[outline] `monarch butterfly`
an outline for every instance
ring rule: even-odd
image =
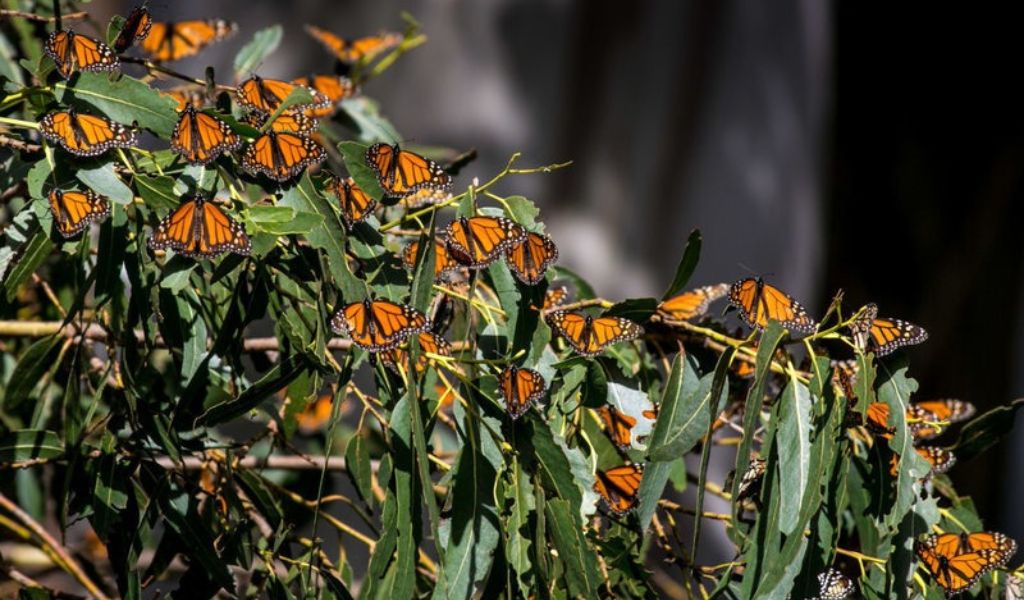
[[[738,486],[737,491],[736,502],[740,503],[747,499],[758,500],[764,476],[766,472],[766,461],[762,458],[752,458],[749,463]]]
[[[365,59],[369,59],[382,52],[398,45],[402,40],[402,35],[394,33],[386,33],[374,36],[369,36],[352,40],[347,40],[335,34],[312,25],[306,25],[305,28],[308,34],[321,43],[326,48],[340,61],[347,63],[355,63]]]
[[[193,105],[189,104],[180,113],[179,118],[171,136],[171,149],[183,156],[188,163],[203,165],[210,163],[222,153],[237,149],[243,141],[224,121],[212,114],[197,111]]]
[[[643,473],[643,465],[635,464],[624,464],[605,471],[598,469],[593,487],[594,491],[598,493],[612,512],[618,515],[625,515],[635,507],[639,500],[638,493]]]
[[[329,105],[324,107],[307,109],[305,114],[314,118],[323,118],[331,116],[334,112],[338,102],[355,94],[357,90],[354,83],[346,77],[334,75],[310,75],[310,76],[294,78],[291,83],[313,89],[322,94],[328,99]]]
[[[332,105],[329,99],[321,93],[311,88],[275,79],[265,79],[255,75],[238,85],[236,89],[236,99],[243,108],[267,114],[273,114],[295,89],[304,89],[312,95],[312,99],[308,102],[291,105],[287,110],[294,112],[301,112],[307,109],[325,108]]]
[[[289,132],[304,135],[308,135],[314,132],[318,127],[318,121],[305,113],[286,111],[276,117],[269,127],[270,130],[277,132]],[[241,121],[256,128],[260,129],[264,126],[269,116],[258,112],[250,112]]]
[[[695,288],[672,297],[660,303],[656,311],[662,318],[674,321],[686,321],[705,314],[711,302],[720,299],[729,293],[730,284],[723,283]]]
[[[975,414],[976,408],[972,403],[955,399],[939,399],[913,403],[911,407],[926,411],[936,417],[935,421],[946,421],[950,423],[956,423],[961,422],[970,418]]]
[[[846,360],[834,360],[830,361],[830,365],[833,369],[833,382],[841,386],[848,400],[854,400],[856,397],[854,387],[856,383],[859,371],[859,365],[855,359],[848,359]]]
[[[956,457],[952,452],[943,448],[932,446],[920,446],[913,449],[930,464],[930,468],[929,475],[942,474],[950,470],[956,463]],[[895,477],[898,471],[899,457],[894,454],[891,460],[890,474]]]
[[[137,141],[135,131],[104,117],[78,113],[73,107],[63,112],[50,112],[39,121],[40,131],[44,138],[63,147],[67,151],[78,156],[95,156],[103,153],[112,148],[127,148],[135,145]]]
[[[324,189],[336,197],[340,203],[342,217],[347,229],[351,229],[355,224],[362,221],[370,215],[376,205],[376,201],[368,196],[351,177],[343,179],[332,175],[327,181]]]
[[[875,402],[869,404],[866,410],[866,420],[865,425],[869,431],[877,435],[886,439],[891,439],[895,434],[895,428],[889,426],[889,421],[891,414],[889,405],[884,402]]]
[[[424,354],[428,353],[443,356],[451,356],[451,345],[446,339],[434,333],[424,331],[416,334],[421,352],[416,369],[423,369],[430,359]],[[407,354],[405,350],[397,347],[379,353],[383,364],[396,371],[399,365],[407,364]]]
[[[72,237],[84,230],[91,223],[100,221],[110,214],[110,207],[108,201],[91,190],[79,191],[65,191],[54,188],[48,195],[51,212],[59,232],[66,238]]]
[[[548,324],[563,337],[576,352],[584,356],[594,356],[601,353],[609,346],[615,343],[634,339],[643,334],[644,330],[640,325],[621,317],[605,316],[595,318],[584,314],[557,310],[546,317]]]
[[[200,86],[185,85],[166,90],[162,93],[172,98],[176,103],[175,110],[180,113],[190,104],[201,108],[206,103],[205,89]]]
[[[736,376],[742,379],[748,379],[754,376],[756,372],[755,364],[745,360],[738,360],[733,363],[732,370]]]
[[[58,72],[63,78],[68,79],[76,70],[83,71],[108,71],[117,69],[119,65],[119,60],[111,48],[102,42],[87,36],[75,33],[71,30],[56,30],[50,33],[44,46],[44,51],[54,62]]]
[[[144,40],[149,34],[153,22],[150,14],[145,5],[141,6],[136,6],[126,18],[118,35],[113,44],[113,49],[118,53],[122,53],[129,49],[135,42]]]
[[[332,412],[333,398],[331,394],[324,394],[319,396],[315,401],[309,403],[302,412],[296,416],[296,422],[299,430],[304,434],[309,435],[320,431],[328,421]]]
[[[190,20],[174,22],[152,22],[148,36],[142,41],[141,48],[156,61],[172,61],[195,55],[208,45],[225,39],[234,34],[237,29],[237,24],[221,19],[207,19],[203,20]]]
[[[1011,539],[999,533],[980,532],[969,534],[934,534],[915,542],[915,552],[935,580],[945,591],[947,597],[966,591],[975,584],[980,577],[989,571],[1001,567],[1012,557],[1016,550],[1016,543]]]
[[[522,227],[513,221],[504,217],[476,216],[468,218],[463,217],[450,222],[446,227],[444,236],[449,250],[456,261],[472,269],[479,269],[485,267],[498,258],[505,249],[526,239],[527,233]]]
[[[499,384],[508,414],[514,421],[519,418],[537,401],[546,393],[546,383],[543,377],[536,371],[526,368],[519,368],[513,365],[508,365],[501,373],[499,377]]]
[[[598,409],[598,412],[605,424],[605,432],[619,448],[625,450],[632,447],[632,430],[637,424],[637,420],[631,416],[617,410],[609,406],[603,406]]]
[[[310,138],[290,133],[280,133],[273,131],[268,131],[251,143],[244,151],[241,160],[242,168],[253,174],[261,173],[271,179],[281,182],[289,180],[297,176],[308,166],[322,163],[326,158],[326,152],[322,147]]]
[[[752,328],[763,329],[770,320],[778,320],[783,327],[796,332],[808,334],[814,331],[816,324],[803,307],[794,299],[777,288],[766,283],[760,277],[743,279],[733,284],[729,292],[729,298],[732,305],[739,309],[743,321]]]
[[[347,333],[356,345],[372,352],[379,352],[394,348],[410,335],[426,330],[429,324],[425,316],[419,311],[407,305],[401,305],[385,300],[366,300],[349,304],[338,310],[331,320],[331,326],[336,332]]]
[[[366,158],[368,164],[374,172],[386,194],[390,197],[407,198],[422,190],[446,193],[450,188],[452,183],[451,176],[442,169],[437,163],[412,152],[401,150],[398,145],[392,145],[377,143],[368,148]]]
[[[232,252],[242,255],[248,255],[251,250],[251,242],[243,225],[233,220],[214,204],[200,194],[183,197],[183,203],[160,222],[150,237],[148,244],[152,249],[163,249],[170,248],[185,256],[211,259],[225,252]]]
[[[530,232],[525,239],[508,247],[506,251],[506,259],[510,268],[519,280],[528,285],[535,285],[543,279],[548,266],[554,263],[558,257],[558,251],[553,241],[548,236]]]
[[[569,291],[567,287],[563,285],[559,285],[546,290],[541,311],[546,311],[563,304],[569,298]]]
[[[928,335],[926,330],[909,322],[898,319],[886,318],[877,318],[878,306],[871,303],[866,305],[860,317],[854,320],[849,326],[856,346],[862,350],[867,350],[870,346],[878,357],[884,356],[891,353],[901,347],[918,344],[926,340]]]
[[[448,273],[458,269],[461,265],[453,259],[442,238],[434,238],[435,263],[434,266],[435,280],[440,280]],[[415,241],[406,246],[402,253],[402,262],[405,267],[411,269],[415,268],[419,242]]]
[[[855,584],[851,579],[836,569],[830,567],[817,576],[819,584],[819,594],[815,600],[844,600],[852,595],[855,590]]]

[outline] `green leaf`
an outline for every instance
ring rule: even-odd
[[[460,409],[455,410],[462,415],[459,432],[463,442],[447,502],[451,512],[450,520],[446,521],[441,538],[445,540],[444,577],[434,591],[434,598],[467,598],[475,596],[490,572],[496,549],[501,538],[498,526],[498,512],[494,502],[494,484],[502,463],[502,454],[476,416]],[[484,417],[492,428],[501,426],[494,418]]]
[[[657,308],[658,302],[652,298],[635,298],[623,301],[616,304],[606,311],[604,315],[623,317],[638,323],[643,323],[647,321]]]
[[[507,499],[510,506],[510,513],[504,527],[507,539],[504,550],[507,561],[516,574],[519,587],[525,590],[531,588],[533,578],[531,556],[532,537],[530,533],[530,525],[531,515],[537,508],[532,492],[532,487],[528,476],[516,463],[513,468],[511,485],[506,488]]]
[[[322,215],[310,212],[299,211],[290,206],[269,206],[259,205],[250,207],[247,212],[249,221],[253,226],[255,232],[261,231],[277,235],[302,234],[309,234],[313,229],[323,225],[325,219]]]
[[[201,415],[196,419],[195,428],[201,425],[210,426],[222,423],[243,415],[257,406],[266,399],[298,377],[307,367],[302,354],[294,354],[286,357],[269,371],[258,381],[244,391],[235,398],[212,405]]]
[[[13,462],[19,462],[37,459],[50,459],[60,457],[64,452],[64,445],[59,435],[53,431],[24,429],[10,432],[0,436],[0,463]]]
[[[396,143],[402,139],[391,123],[381,115],[378,105],[372,100],[364,96],[343,99],[340,105],[342,116],[347,116],[351,121],[352,128],[357,131],[359,140],[363,142],[379,142]]]
[[[163,95],[143,82],[125,75],[112,79],[109,74],[82,72],[75,81],[74,86],[69,86],[67,81],[61,81],[54,85],[54,93],[57,101],[63,104],[86,104],[112,120],[125,124],[135,123],[166,139],[170,137],[177,120],[175,100]]]
[[[58,336],[51,336],[40,339],[34,343],[25,351],[11,375],[9,383],[4,395],[3,404],[4,410],[10,412],[16,411],[23,401],[27,399],[47,371],[54,366],[52,361],[65,338]]]
[[[711,393],[713,373],[700,378],[693,358],[676,355],[659,407],[659,415],[651,437],[648,459],[654,462],[672,461],[690,451],[705,434],[711,421],[710,413]],[[728,398],[726,392],[714,404],[719,405]]]
[[[106,540],[111,529],[115,524],[120,512],[126,508],[128,503],[129,471],[112,455],[104,455],[90,463],[91,473],[94,479],[94,484],[92,498],[92,505],[94,513],[93,524],[102,538]]]
[[[167,176],[151,176],[140,174],[136,174],[133,179],[140,195],[148,208],[172,210],[180,204],[180,197],[174,190],[175,180]]]
[[[371,197],[379,201],[384,197],[384,192],[375,174],[366,161],[367,146],[358,142],[346,141],[338,144],[338,148],[344,159],[346,169],[362,190]]]
[[[1019,398],[1007,405],[995,408],[975,418],[964,426],[953,449],[958,460],[963,461],[971,460],[994,445],[1003,437],[1012,430],[1015,422],[1015,415],[1018,409],[1024,406],[1024,398]]]
[[[10,270],[4,281],[4,286],[7,302],[13,302],[18,289],[36,270],[51,253],[54,246],[48,235],[41,231],[37,231],[30,241],[24,245],[20,258]]]
[[[551,498],[546,505],[546,514],[555,548],[558,552],[559,559],[565,568],[565,575],[570,594],[574,597],[595,598],[599,597],[599,589],[603,580],[598,570],[598,559],[573,514],[572,505],[569,501],[559,498]]]
[[[677,267],[675,276],[671,284],[662,296],[662,300],[668,299],[682,291],[689,281],[695,269],[699,259],[702,242],[702,237],[699,229],[694,229],[689,235],[682,259]]]
[[[283,36],[283,28],[279,25],[274,25],[256,32],[251,40],[236,54],[233,64],[236,80],[241,80],[258,67],[262,63],[278,48]]]
[[[88,169],[83,168],[76,171],[75,176],[88,187],[98,194],[105,197],[118,204],[125,205],[131,204],[134,198],[132,190],[122,182],[115,172],[113,162],[109,162],[94,168]]]
[[[350,440],[347,446],[345,455],[346,465],[346,472],[360,496],[367,504],[369,508],[373,509],[375,498],[373,493],[372,480],[373,474],[368,447],[364,436],[357,433]]]
[[[792,534],[799,521],[799,515],[804,492],[809,484],[810,452],[810,418],[811,404],[810,393],[807,386],[792,378],[783,392],[778,412],[779,422],[776,440],[778,447],[781,489],[786,491],[780,495],[780,516],[779,527],[784,534]]]
[[[528,433],[530,442],[538,467],[545,488],[555,493],[558,497],[569,501],[571,506],[582,506],[583,498],[581,490],[574,480],[569,461],[562,449],[564,445],[557,444],[554,435],[545,423],[531,419]]]

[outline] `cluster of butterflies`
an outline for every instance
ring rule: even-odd
[[[235,87],[235,101],[245,112],[242,122],[259,130],[242,152],[239,162],[245,171],[284,183],[325,160],[327,151],[316,140],[319,120],[333,114],[339,102],[357,92],[352,80],[339,75],[309,75],[288,82],[254,76]],[[144,5],[131,11],[112,47],[96,39],[68,30],[54,30],[44,44],[45,53],[53,60],[60,75],[68,79],[77,71],[109,71],[119,68],[119,55],[137,43],[156,62],[175,60],[196,54],[208,45],[231,36],[238,26],[220,19],[155,22]],[[151,245],[156,248],[173,248],[189,256],[212,258],[225,251],[248,254],[249,244],[243,229],[215,205],[188,196],[179,208],[162,222]],[[168,91],[178,103],[178,117],[169,146],[189,164],[204,165],[243,146],[243,138],[212,108],[204,108],[206,100],[203,88],[193,87]],[[46,114],[38,121],[41,136],[75,156],[94,157],[116,148],[130,148],[138,145],[137,132],[102,115],[88,114],[71,107]],[[427,160],[389,145],[374,158],[384,177],[393,179],[395,184],[384,187],[401,195],[430,188],[436,193],[448,175]],[[90,191],[53,190],[47,195],[58,231],[69,238],[110,214],[108,200]],[[315,27],[307,27],[308,32],[323,43],[345,66],[364,61],[401,43],[401,35],[389,33],[350,41]],[[280,108],[295,89],[304,89],[312,100]],[[409,182],[424,173],[399,170],[412,164],[433,167],[425,182]],[[425,191],[419,198],[431,199]]]

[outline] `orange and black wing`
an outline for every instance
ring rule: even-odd
[[[540,374],[532,369],[520,368],[510,365],[499,375],[499,387],[505,402],[506,410],[513,420],[520,418],[535,402],[542,398],[546,391],[546,382]]]
[[[306,25],[305,28],[308,34],[318,41],[341,62],[352,63],[371,58],[379,53],[398,45],[402,39],[401,35],[393,33],[386,33],[374,36],[368,36],[350,41],[333,33],[312,25]]]
[[[171,61],[195,55],[208,45],[225,39],[234,34],[237,29],[237,24],[221,19],[208,19],[204,20],[190,20],[174,22],[152,22],[149,34],[142,42],[141,48],[156,61]]]
[[[766,327],[770,320],[777,320],[784,327],[792,331],[803,333],[813,333],[816,323],[796,300],[775,287],[765,283],[759,278],[748,278],[735,282],[730,289],[729,296],[730,302],[738,309],[743,320],[751,327],[759,329]]]
[[[373,212],[376,202],[363,191],[351,177],[344,179],[332,176],[326,184],[325,189],[338,199],[343,220],[347,228],[351,229],[355,224],[364,220]]]
[[[429,359],[425,354],[433,354],[443,356],[451,356],[451,345],[445,338],[433,333],[424,331],[417,334],[417,337],[421,351],[417,367],[419,371],[428,364]],[[384,364],[393,370],[397,371],[399,363],[403,365],[407,362],[407,354],[404,349],[397,347],[379,352],[380,358]]]
[[[277,132],[288,132],[308,136],[315,132],[319,126],[318,121],[306,113],[301,112],[285,111],[276,117],[270,124],[267,129]],[[243,117],[242,121],[258,129],[263,128],[270,116],[254,110]]]
[[[110,214],[110,206],[107,200],[90,190],[80,191],[65,191],[58,189],[53,189],[48,195],[50,209],[59,232],[66,238],[76,235],[85,229],[91,223],[100,221]]]
[[[335,331],[348,334],[356,345],[373,352],[379,352],[396,347],[410,335],[424,330],[429,325],[424,315],[412,307],[381,300],[372,301],[368,300],[347,305],[340,310],[332,317],[331,324]]]
[[[597,470],[595,482],[593,488],[602,498],[613,513],[623,515],[632,510],[637,504],[639,499],[638,494],[643,472],[642,466],[637,464],[625,464],[605,471]]]
[[[230,218],[219,208],[201,196],[189,197],[174,211],[159,223],[149,240],[149,247],[156,249],[172,249],[185,256],[212,259],[226,252],[232,252],[242,255],[248,255],[251,250],[251,241],[246,233],[243,225]]]
[[[136,143],[136,136],[133,130],[103,117],[78,113],[72,110],[64,112],[50,112],[39,121],[41,135],[51,142],[56,143],[77,156],[96,156],[116,147],[133,147]]]
[[[895,428],[889,424],[891,414],[889,405],[884,402],[875,402],[869,404],[866,410],[866,419],[865,426],[874,434],[886,439],[891,439],[895,433]]]
[[[549,236],[533,233],[528,233],[525,239],[508,247],[506,251],[506,259],[510,268],[519,280],[529,285],[535,285],[543,279],[547,268],[558,259],[558,251],[556,246]]]
[[[705,314],[711,302],[720,299],[729,293],[730,285],[724,283],[715,285],[705,286],[687,291],[672,297],[659,304],[657,311],[662,318],[674,321],[686,321]]]
[[[435,280],[439,280],[444,277],[447,273],[458,269],[461,265],[452,258],[443,239],[439,238],[435,238],[434,242],[435,260],[434,270],[435,274]],[[415,268],[417,255],[419,248],[419,241],[411,243],[405,247],[402,253],[402,262],[405,267],[411,269]]]
[[[1002,565],[1008,558],[995,549],[984,549],[962,552],[960,536],[953,534],[936,534],[915,542],[915,551],[918,557],[934,579],[944,590],[948,596],[964,592],[973,586],[981,576],[989,571]]]
[[[956,463],[956,457],[954,453],[949,450],[943,448],[932,446],[923,446],[914,448],[917,453],[931,465],[931,474],[943,474],[950,470]]]
[[[557,311],[546,316],[547,323],[565,339],[576,352],[584,356],[593,356],[601,353],[609,346],[615,343],[634,339],[643,334],[643,327],[625,318],[604,316],[595,318],[580,314],[566,311]]]
[[[526,239],[526,231],[519,225],[509,219],[502,217],[477,216],[469,218],[460,218],[448,224],[445,231],[445,237],[450,253],[459,263],[472,269],[479,269],[485,267],[498,258],[505,249]]]
[[[636,419],[628,415],[621,412],[610,406],[601,406],[598,411],[605,425],[605,432],[620,449],[626,450],[632,447],[632,431],[637,423]]]
[[[147,8],[144,6],[136,6],[126,18],[121,30],[118,35],[113,44],[113,49],[118,53],[122,53],[129,49],[134,43],[145,39],[149,34],[153,22],[150,14]]]
[[[766,461],[762,458],[752,458],[749,463],[744,473],[737,490],[737,502],[741,502],[749,498],[753,498],[756,500],[759,495],[766,469]]]
[[[166,90],[162,93],[171,97],[176,103],[175,110],[180,113],[186,109],[190,104],[200,108],[206,103],[205,90],[202,86],[187,85]]]
[[[181,113],[171,137],[171,149],[182,155],[189,164],[205,165],[213,161],[221,154],[238,148],[242,142],[241,138],[223,121],[214,115],[198,111],[189,103]]]
[[[834,568],[828,568],[817,576],[819,583],[819,594],[816,600],[844,600],[852,595],[856,589],[853,580]]]
[[[975,414],[976,410],[975,406],[969,402],[956,399],[938,399],[934,400],[923,401],[914,403],[912,406],[925,410],[936,416],[939,420],[951,423],[957,423],[969,419]]]
[[[872,348],[877,356],[884,356],[891,353],[901,347],[918,344],[926,340],[928,336],[927,331],[921,327],[900,319],[872,317],[866,335],[862,332],[865,324],[856,322],[850,326],[854,335],[855,343],[860,343],[862,339],[868,347]]]
[[[243,168],[252,174],[261,173],[269,178],[280,182],[287,181],[299,175],[308,166],[318,164],[326,159],[326,151],[311,138],[289,133],[280,133],[273,131],[268,131],[250,144],[242,154],[241,163]]]
[[[270,115],[275,112],[294,90],[302,88],[309,92],[312,98],[309,102],[301,102],[288,107],[287,111],[300,112],[309,109],[325,108],[332,105],[329,99],[319,92],[311,88],[284,81],[253,76],[236,87],[236,99],[243,108]]]
[[[329,101],[329,105],[324,107],[307,109],[305,113],[309,116],[317,119],[329,117],[333,114],[336,106],[341,100],[352,96],[358,91],[352,79],[336,75],[312,75],[305,77],[300,77],[292,80],[291,83],[311,88],[322,94]]]
[[[59,74],[67,80],[75,71],[95,71],[114,70],[118,68],[119,62],[117,56],[111,48],[102,42],[87,36],[75,33],[70,30],[55,30],[48,37],[43,50],[55,63]]]
[[[414,153],[402,150],[396,145],[376,143],[368,148],[366,156],[367,163],[375,173],[381,186],[389,197],[407,198],[422,190],[430,192],[438,191],[444,193],[450,189],[452,181],[450,175],[439,165],[433,161]]]
[[[563,285],[559,285],[548,289],[545,293],[544,301],[542,307],[542,311],[546,311],[562,304],[569,298],[569,291],[567,287]]]

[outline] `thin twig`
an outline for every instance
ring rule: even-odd
[[[10,9],[0,9],[0,17],[15,17],[24,19],[35,22],[47,23],[56,21],[56,17],[50,17],[38,15],[32,13]],[[80,20],[88,17],[88,12],[76,12],[60,16],[62,20]]]
[[[34,153],[42,150],[42,146],[40,145],[28,143],[5,135],[0,135],[0,147],[7,147],[19,151],[27,153]]]
[[[29,515],[2,493],[0,493],[0,506],[11,514],[38,539],[40,543],[51,551],[59,558],[59,565],[73,577],[91,594],[99,600],[109,600],[108,596],[88,577],[81,567],[53,537],[38,523]]]

